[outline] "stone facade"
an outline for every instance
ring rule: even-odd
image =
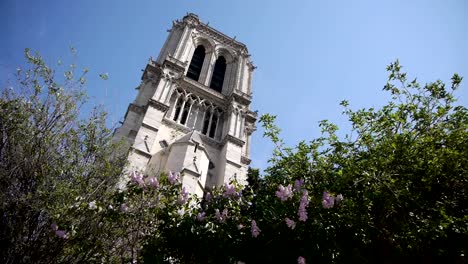
[[[144,71],[135,101],[129,105],[123,125],[115,131],[115,139],[119,140],[124,138],[129,147],[129,170],[139,170],[157,176],[160,172],[177,171],[181,173],[182,183],[191,192],[201,196],[205,190],[221,185],[235,178],[241,182],[246,183],[247,170],[250,162],[250,136],[255,130],[256,114],[250,110],[252,95],[252,73],[255,68],[252,63],[246,46],[203,23],[193,14],[189,14],[180,21],[174,21],[169,35],[156,60],[150,59]],[[189,70],[194,73],[188,74]]]

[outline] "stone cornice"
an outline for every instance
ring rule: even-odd
[[[198,17],[198,16],[192,13],[188,13],[183,19],[183,21],[177,21],[173,23],[173,24],[178,26],[184,24],[192,28],[196,28],[198,31],[203,33],[223,44],[231,47],[243,54],[248,54],[248,50],[246,45],[226,35],[211,27],[207,24],[203,24]]]
[[[241,147],[246,143],[242,140],[238,138],[228,134],[228,136],[227,134],[223,141],[223,145],[224,145],[228,142],[234,143],[235,144]]]
[[[207,99],[212,102],[221,109],[226,110],[226,106],[227,102],[225,96],[222,94],[204,85],[185,76],[182,76],[184,77],[179,79],[179,85],[186,89],[187,90],[195,94]]]
[[[254,123],[254,125],[257,119],[258,114],[256,112],[249,110],[248,110],[246,114],[246,121],[250,123]]]
[[[169,105],[167,105],[158,101],[155,100],[151,98],[150,100],[149,98],[148,105],[153,107],[161,111],[165,112],[169,109]]]
[[[167,68],[172,70],[183,75],[184,72],[187,65],[186,63],[182,62],[175,58],[170,55],[168,55],[164,61],[162,67],[163,68]]]
[[[240,103],[244,105],[249,105],[251,102],[252,96],[242,92],[238,90],[234,90],[232,94],[231,93],[231,97],[235,99],[235,101]]]
[[[222,147],[222,146],[221,142],[218,141],[205,135],[200,133],[201,134],[199,134],[203,141],[203,143],[207,143],[205,144],[210,145],[213,147],[218,148]]]
[[[249,159],[249,158],[245,156],[241,156],[241,163],[246,165],[250,165],[251,161],[251,159]]]
[[[163,124],[164,123],[168,126],[174,129],[181,131],[185,133],[188,133],[192,130],[187,127],[183,125],[176,123],[176,122],[165,117],[162,120]]]
[[[236,166],[236,167],[240,168],[242,165],[234,161],[227,159],[226,158],[226,162],[229,164]]]

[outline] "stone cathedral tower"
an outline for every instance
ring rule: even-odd
[[[123,124],[115,133],[116,139],[125,138],[130,150],[128,158],[131,170],[140,170],[153,175],[163,171],[180,171],[183,185],[190,192],[201,196],[205,190],[221,185],[235,178],[245,184],[249,162],[251,134],[255,131],[256,114],[250,110],[252,73],[255,68],[250,60],[247,47],[234,39],[201,22],[196,14],[188,14],[180,21],[174,21],[169,35],[156,60],[150,59],[142,76],[142,82],[138,88],[138,94],[134,102],[129,105]]]

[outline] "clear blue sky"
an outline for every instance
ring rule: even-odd
[[[331,0],[271,1],[236,0],[232,1],[192,0],[148,1],[44,1],[2,0],[0,4],[0,80],[2,84],[23,60],[23,51],[26,46],[39,51],[50,63],[59,59],[70,62],[68,47],[73,44],[78,50],[77,64],[91,68],[88,91],[93,98],[93,103],[103,104],[109,112],[112,123],[122,120],[128,105],[136,95],[135,87],[140,83],[141,72],[150,56],[156,57],[174,20],[182,18],[188,11],[198,14],[201,20],[246,44],[258,69],[254,73],[253,90],[254,94],[252,110],[278,115],[278,124],[283,130],[282,134],[289,146],[303,139],[311,139],[319,135],[318,120],[327,119],[349,129],[338,105],[343,98],[349,100],[353,108],[357,108],[382,105],[389,98],[381,91],[387,77],[385,65],[398,58],[409,74],[424,83],[439,78],[447,82],[455,71],[466,78],[459,94],[460,103],[466,106],[468,101],[468,2],[463,0],[373,1],[335,1]],[[264,168],[271,154],[271,144],[262,137],[262,128],[254,134],[252,152],[253,166]],[[98,79],[97,74],[108,72],[111,79],[105,82]]]

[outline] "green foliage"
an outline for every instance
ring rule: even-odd
[[[103,240],[99,236],[99,215],[83,211],[93,200],[102,204],[113,195],[125,162],[125,151],[118,152],[118,144],[111,142],[112,133],[106,126],[106,113],[96,107],[85,120],[78,117],[80,108],[86,101],[83,89],[87,70],[75,78],[76,67],[73,63],[63,74],[48,67],[39,54],[26,49],[25,54],[29,67],[25,69],[18,69],[16,82],[9,88],[4,87],[0,100],[0,174],[1,220],[0,227],[1,259],[3,263],[28,263],[75,262],[89,261],[93,259],[93,251],[102,246],[95,242]],[[59,228],[66,227],[68,239],[62,239],[56,236],[51,228],[52,222],[56,222]]]
[[[396,262],[407,256],[419,257],[429,261],[432,256],[453,256],[464,262],[468,240],[468,204],[467,200],[468,162],[468,109],[456,103],[455,93],[463,79],[455,73],[449,88],[441,81],[420,85],[416,79],[409,81],[398,61],[388,65],[389,79],[383,90],[391,94],[392,100],[380,108],[352,110],[346,100],[340,103],[353,129],[344,139],[337,136],[338,126],[326,120],[318,123],[323,135],[308,142],[302,140],[295,148],[286,147],[280,137],[274,116],[264,115],[259,119],[265,130],[264,135],[276,145],[269,165],[262,177],[256,169],[249,169],[248,187],[235,182],[206,191],[203,198],[187,194],[176,173],[149,175],[133,172],[124,190],[116,186],[127,179],[120,177],[125,165],[126,151],[119,148],[105,124],[105,113],[95,108],[86,120],[77,118],[80,108],[87,100],[81,89],[86,82],[87,68],[77,77],[74,63],[61,74],[47,66],[39,55],[25,51],[30,68],[18,71],[18,79],[13,89],[3,89],[0,101],[0,173],[1,221],[0,226],[1,260],[6,263],[61,263],[126,263],[131,262],[168,263],[297,263],[303,256],[307,262],[338,263],[348,262],[371,263],[383,261]],[[108,74],[101,74],[101,78],[108,79]]]

